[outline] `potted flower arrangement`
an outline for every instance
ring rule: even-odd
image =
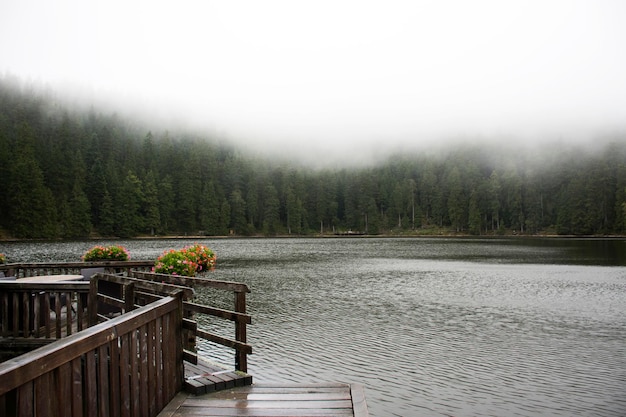
[[[187,247],[181,250],[189,259],[196,263],[197,267],[196,271],[199,272],[215,269],[216,257],[213,251],[207,247],[199,244],[195,244],[195,245]]]
[[[6,260],[6,256],[4,254],[0,253],[0,264],[4,264],[7,263]]]
[[[122,246],[117,245],[109,246],[102,246],[98,245],[88,250],[82,257],[83,260],[87,262],[98,261],[126,261],[130,259],[130,255],[127,249]]]
[[[153,272],[162,273],[173,275],[195,276],[197,272],[215,269],[216,257],[212,250],[202,245],[197,244],[195,245],[186,247],[180,250],[171,250],[164,252],[157,260]]]

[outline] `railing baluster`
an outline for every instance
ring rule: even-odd
[[[62,325],[63,324],[61,315],[62,299],[61,300],[62,293],[57,292],[53,294],[54,300],[55,315],[55,319],[54,323],[55,323],[56,338],[61,339]]]
[[[42,296],[35,294],[31,295],[31,301],[34,307],[33,309],[34,315],[33,313],[34,333],[36,338],[41,337],[41,331],[40,327],[42,322],[41,315],[41,310]]]
[[[23,310],[22,314],[23,332],[22,337],[29,337],[30,333],[30,325],[31,317],[30,313],[31,309],[31,298],[27,292],[22,293],[22,306]]]
[[[20,307],[19,298],[19,294],[17,293],[13,293],[12,296],[13,319],[13,333],[14,337],[19,337],[19,320],[20,316],[19,305]]]
[[[50,314],[51,307],[50,300],[50,293],[46,293],[42,295],[43,300],[43,304],[40,308],[40,313],[44,319],[45,333],[47,338],[51,338],[51,326],[52,324]]]
[[[66,293],[65,291],[66,303],[66,327],[67,335],[71,335],[72,333],[72,308],[73,296],[73,292],[69,291],[67,291]]]

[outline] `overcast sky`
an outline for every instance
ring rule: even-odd
[[[251,1],[13,0],[0,0],[0,72],[54,85],[73,86],[92,98],[115,97],[122,103],[133,103],[155,115],[187,120],[230,136],[285,149],[345,154],[356,142],[373,152],[382,152],[400,143],[429,143],[449,137],[513,137],[526,140],[584,137],[595,131],[623,131],[626,124],[626,0],[466,1]]]

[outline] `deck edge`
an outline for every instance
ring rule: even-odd
[[[364,388],[362,384],[356,384],[352,383],[354,384],[350,384],[350,389],[353,407],[354,417],[369,417],[369,413],[365,397]]]

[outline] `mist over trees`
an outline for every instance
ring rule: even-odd
[[[341,233],[442,234],[459,233],[481,235],[508,233],[526,234],[549,233],[581,235],[602,234],[622,234],[626,232],[626,137],[617,138],[592,152],[581,152],[577,147],[548,145],[515,151],[511,145],[496,149],[482,145],[461,145],[441,155],[420,153],[397,155],[372,166],[357,168],[313,169],[303,165],[279,163],[249,156],[239,148],[196,134],[151,130],[118,116],[91,111],[70,111],[49,92],[26,91],[0,78],[0,176],[2,180],[0,204],[0,238],[83,238],[93,236],[130,237],[142,235],[300,235]]]

